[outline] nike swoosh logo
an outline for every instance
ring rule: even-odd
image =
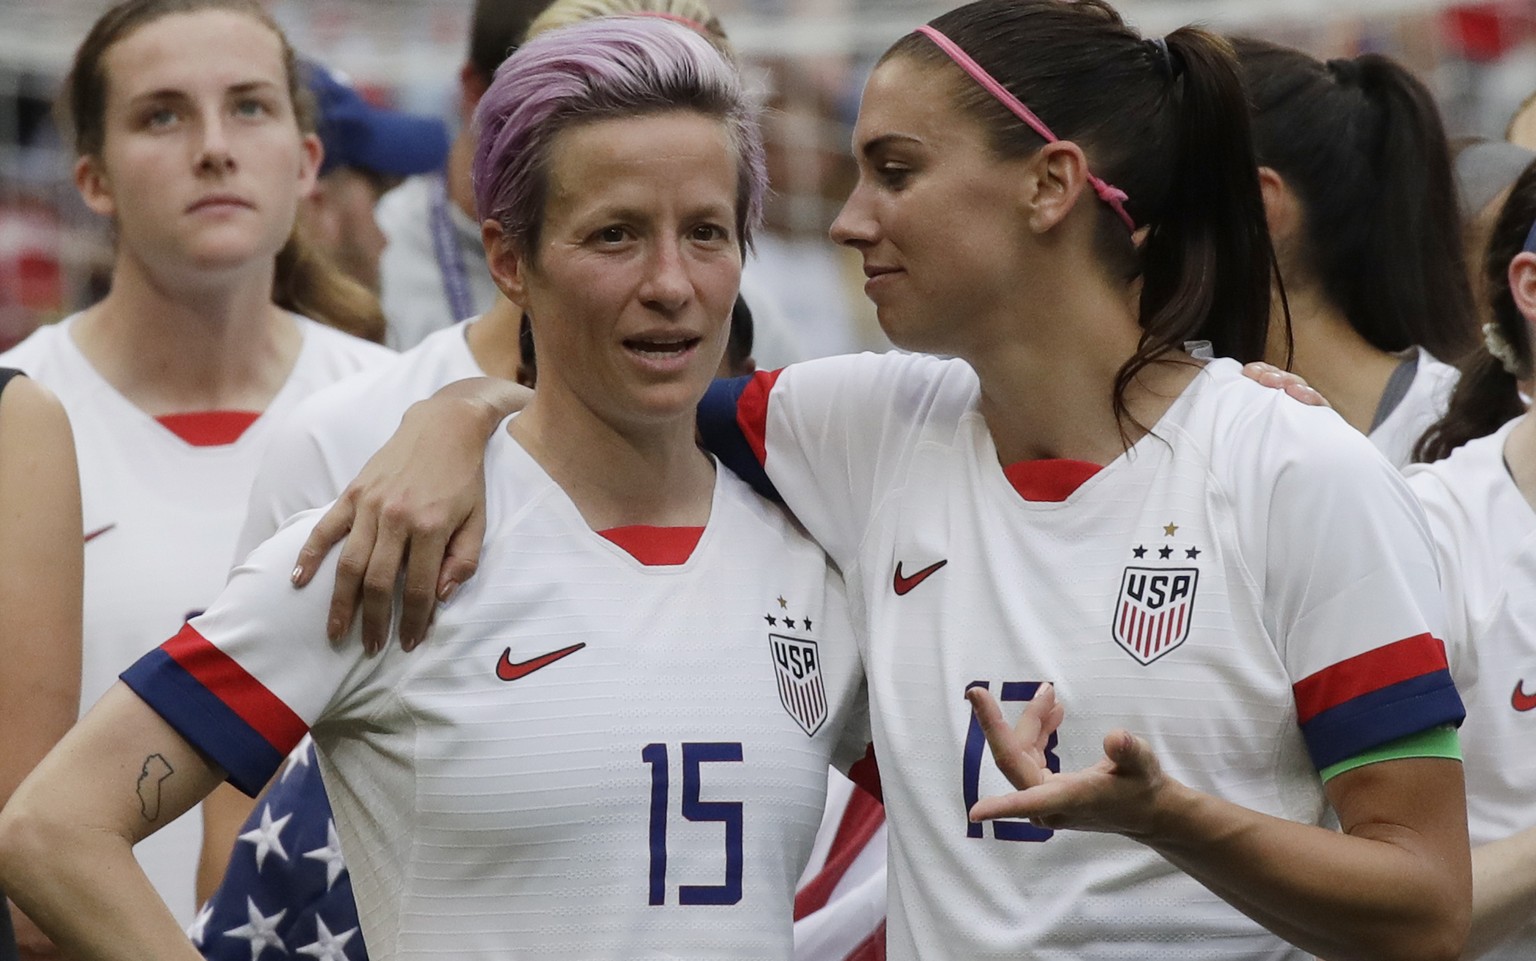
[[[1523,691],[1523,679],[1517,681],[1511,696],[1511,705],[1516,712],[1528,712],[1536,708],[1536,695],[1529,695]]]
[[[109,523],[109,524],[84,534],[84,543],[88,543],[100,536],[115,528],[116,523]]]
[[[893,578],[893,588],[896,595],[901,596],[907,594],[935,572],[947,565],[948,561],[944,559],[930,565],[909,576],[903,576],[902,563],[898,561]]]
[[[500,680],[509,682],[520,679],[584,648],[587,645],[583,642],[518,663],[512,662],[510,658],[510,648],[505,649],[496,667],[497,676]]]

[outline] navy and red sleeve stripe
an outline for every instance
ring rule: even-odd
[[[1427,632],[1359,654],[1302,679],[1293,686],[1300,726],[1314,764],[1319,770],[1391,741],[1444,724],[1461,724],[1466,712],[1450,675],[1443,642]]]
[[[766,474],[766,426],[769,395],[782,371],[761,372],[745,377],[715,381],[699,404],[697,414],[698,430],[702,444],[730,470],[763,496],[780,503],[782,499]]]
[[[257,794],[309,729],[303,720],[224,651],[215,646],[188,624],[174,637],[140,659],[120,676],[124,682],[191,744],[226,771],[230,783],[251,796]]]

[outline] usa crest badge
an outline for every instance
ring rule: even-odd
[[[1148,665],[1181,645],[1189,636],[1199,572],[1197,568],[1152,568],[1128,566],[1124,571],[1112,625],[1114,640],[1142,665]]]
[[[808,736],[814,735],[824,722],[828,713],[828,705],[818,648],[815,641],[770,633],[769,640],[781,704]]]

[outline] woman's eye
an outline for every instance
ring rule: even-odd
[[[615,226],[609,226],[598,231],[596,236],[599,241],[606,244],[615,244],[622,243],[627,237],[627,232],[623,227]]]
[[[911,174],[910,167],[886,165],[878,168],[877,173],[882,182],[893,187],[899,187],[905,185]]]
[[[242,117],[255,117],[262,116],[270,112],[266,103],[258,99],[244,99],[236,102],[235,113]]]
[[[715,224],[701,224],[694,227],[692,231],[693,238],[697,241],[706,243],[723,241],[729,239],[729,232],[725,227]]]
[[[174,123],[177,118],[175,111],[168,107],[160,107],[148,111],[143,117],[143,125],[150,128],[162,128],[167,127]]]

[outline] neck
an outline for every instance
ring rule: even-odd
[[[1504,457],[1516,485],[1532,508],[1536,510],[1536,417],[1528,415],[1512,429],[1506,440],[1504,451]],[[1536,384],[1528,383],[1521,386],[1528,393]]]
[[[1362,433],[1369,433],[1388,381],[1401,359],[1370,344],[1353,329],[1342,312],[1312,286],[1302,286],[1294,291],[1287,289],[1294,345],[1291,368],[1322,394],[1344,419]],[[1278,366],[1284,366],[1283,317],[1277,306],[1273,316],[1271,341],[1267,359]]]
[[[575,398],[557,390],[546,377],[525,411],[511,423],[511,434],[566,492],[593,530],[632,525],[669,526],[703,526],[708,522],[714,482],[714,465],[696,446],[692,412],[662,425],[631,429],[611,425]]]
[[[73,338],[91,365],[129,401],[152,415],[219,409],[264,410],[287,378],[302,346],[302,335],[291,317],[271,302],[272,270],[254,271],[216,283],[189,277],[161,278],[125,252],[119,256],[109,296],[83,314],[72,330]]]
[[[474,152],[474,141],[467,133],[461,131],[452,144],[446,164],[446,184],[448,196],[455,206],[472,221],[476,220],[474,195],[471,175]],[[470,129],[466,123],[464,131]]]
[[[517,380],[521,365],[520,336],[521,310],[504,297],[498,297],[492,308],[471,324],[466,334],[470,351],[476,363],[487,375],[507,380]]]
[[[1134,291],[1118,290],[1103,284],[1087,284],[1071,289],[1030,291],[1017,302],[1030,304],[1027,317],[1017,313],[988,327],[1006,333],[967,356],[981,383],[981,409],[1003,465],[1043,458],[1067,458],[1101,464],[1109,464],[1159,419],[1198,370],[1191,364],[1157,363],[1143,371],[1126,393],[1127,410],[1144,428],[1116,419],[1113,407],[1114,380],[1119,369],[1135,351],[1140,337]]]

